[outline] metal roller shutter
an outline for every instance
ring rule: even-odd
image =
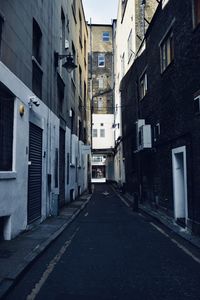
[[[60,150],[59,157],[59,195],[59,207],[61,207],[64,205],[65,201],[65,132],[64,130],[60,128],[60,141],[59,152]]]
[[[28,224],[29,224],[41,217],[41,197],[42,175],[42,129],[35,125],[31,123],[30,122],[29,137],[29,158],[30,166],[29,164],[28,185]]]

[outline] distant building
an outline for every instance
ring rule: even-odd
[[[114,125],[113,104],[113,29],[112,25],[101,25],[91,24],[88,28],[90,36],[89,74],[89,92],[91,100],[92,112],[92,182],[104,182],[107,180],[112,180],[114,175],[113,160],[114,138],[113,123]]]
[[[87,95],[88,52],[88,33],[81,1],[50,0],[46,1],[19,1],[1,0],[0,13],[0,192],[0,238],[10,239],[29,227],[36,222],[40,222],[50,215],[58,213],[58,209],[87,189],[88,159],[89,149],[87,145],[89,140],[90,106]],[[78,67],[71,73],[67,72],[70,54],[73,56],[73,61]]]
[[[199,183],[200,165],[200,122],[199,118],[200,110],[200,55],[200,18],[199,1],[185,1],[167,0],[160,3],[147,31],[144,42],[146,45],[145,49],[141,46],[137,52],[135,61],[121,82],[122,108],[123,144],[125,163],[127,192],[138,195],[141,202],[149,204],[151,208],[159,209],[174,218],[177,223],[196,233],[200,234],[200,187]]]

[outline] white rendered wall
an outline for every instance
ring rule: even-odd
[[[4,238],[8,240],[14,237],[24,230],[28,228],[27,221],[28,182],[29,140],[29,125],[30,121],[36,125],[43,129],[42,169],[42,186],[41,221],[51,214],[52,202],[52,194],[59,194],[59,185],[55,188],[55,173],[57,170],[59,176],[59,171],[55,168],[56,148],[59,154],[59,134],[60,122],[58,117],[40,100],[40,107],[33,105],[31,109],[29,107],[29,97],[34,95],[32,91],[21,81],[0,61],[0,81],[15,95],[14,108],[13,152],[13,168],[12,172],[0,172],[0,217],[7,217],[7,222],[4,234]],[[72,134],[73,152],[76,161],[76,156],[80,163],[80,167],[78,170],[78,176],[76,176],[76,167],[74,163],[69,166],[69,184],[67,184],[67,175],[65,189],[66,191],[66,203],[70,198],[70,189],[74,189],[74,196],[78,194],[77,186],[80,185],[82,193],[87,187],[87,176],[83,175],[87,173],[87,156],[85,151],[83,160],[79,160],[78,147],[78,137]],[[68,153],[70,153],[70,142],[71,133],[70,129],[66,127],[66,158]],[[19,113],[19,105],[24,105],[25,111],[22,118]],[[51,174],[51,181],[50,186],[47,185],[47,174]],[[65,164],[66,168],[66,175],[67,173],[67,164]],[[83,147],[82,142],[79,147]],[[59,167],[59,158],[58,160],[58,169]]]
[[[59,130],[59,120],[40,100],[40,107],[32,106],[31,110],[29,107],[29,97],[34,95],[32,91],[21,82],[4,64],[0,62],[0,81],[16,96],[14,106],[14,119],[13,142],[13,172],[0,172],[0,216],[10,216],[10,229],[6,234],[5,239],[11,239],[27,227],[27,208],[28,174],[28,168],[29,130],[29,123],[30,121],[34,123],[38,126],[43,129],[43,142],[42,175],[42,199],[41,220],[46,218],[49,214],[50,204],[50,197],[48,197],[46,176],[48,172],[52,172],[52,178],[54,175],[54,160],[50,158],[50,151],[59,147],[59,141],[57,137]],[[19,106],[24,104],[25,111],[23,116],[21,117],[19,113]]]
[[[136,52],[136,41],[135,18],[135,1],[128,0],[122,24],[121,21],[121,1],[118,2],[117,28],[116,29],[116,39],[115,44],[116,42],[115,57],[115,71],[114,69],[115,77],[115,125],[116,123],[115,130],[115,141],[122,135],[121,112],[121,102],[120,83],[123,77],[129,69],[134,61],[135,57],[134,53]],[[122,147],[119,147],[114,159],[114,167],[115,171],[114,174],[115,180],[121,184],[125,181],[124,175],[124,171],[123,156]],[[132,50],[133,52],[129,60],[128,55],[128,39],[132,29]],[[122,68],[122,59],[124,55],[124,75]]]
[[[92,145],[93,149],[109,149],[114,148],[114,132],[113,128],[114,120],[114,115],[112,114],[93,114],[92,117],[93,129],[97,129],[97,137],[93,137],[92,140]],[[105,129],[105,137],[100,137],[100,129]],[[103,126],[100,125],[103,124]]]

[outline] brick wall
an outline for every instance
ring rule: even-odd
[[[172,161],[172,149],[186,145],[187,169],[188,207],[188,216],[190,220],[194,231],[200,230],[200,204],[199,200],[200,196],[200,121],[200,117],[194,113],[194,93],[200,89],[200,38],[200,27],[193,29],[192,10],[192,6],[191,1],[181,1],[170,0],[163,10],[161,4],[155,15],[147,32],[146,39],[146,50],[136,60],[131,69],[125,77],[122,83],[122,97],[123,109],[122,116],[123,120],[124,148],[126,163],[126,172],[127,188],[130,192],[141,191],[141,196],[143,201],[157,202],[168,211],[169,214],[173,214],[174,201],[173,196]],[[153,128],[159,121],[160,125],[160,135],[155,142],[153,140],[153,147],[151,150],[135,153],[134,142],[135,138],[133,132],[134,122],[138,119],[145,119],[147,124],[151,124]],[[174,61],[161,74],[160,63],[160,49],[159,45],[172,23],[173,23],[172,29],[174,37]],[[138,92],[139,79],[145,68],[148,76],[148,90],[146,95],[141,101]]]

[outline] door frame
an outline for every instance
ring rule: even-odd
[[[188,204],[187,185],[187,171],[186,152],[186,146],[181,146],[183,147],[180,147],[172,149],[172,165],[173,185],[173,190],[174,210],[174,218],[177,220],[179,218],[180,208],[180,203],[179,199],[180,197],[180,193],[177,186],[177,181],[178,179],[176,175],[177,159],[176,155],[178,154],[182,154],[183,156],[183,164],[184,188],[185,204],[184,202],[185,211],[184,213],[185,223],[187,223],[188,217]]]

